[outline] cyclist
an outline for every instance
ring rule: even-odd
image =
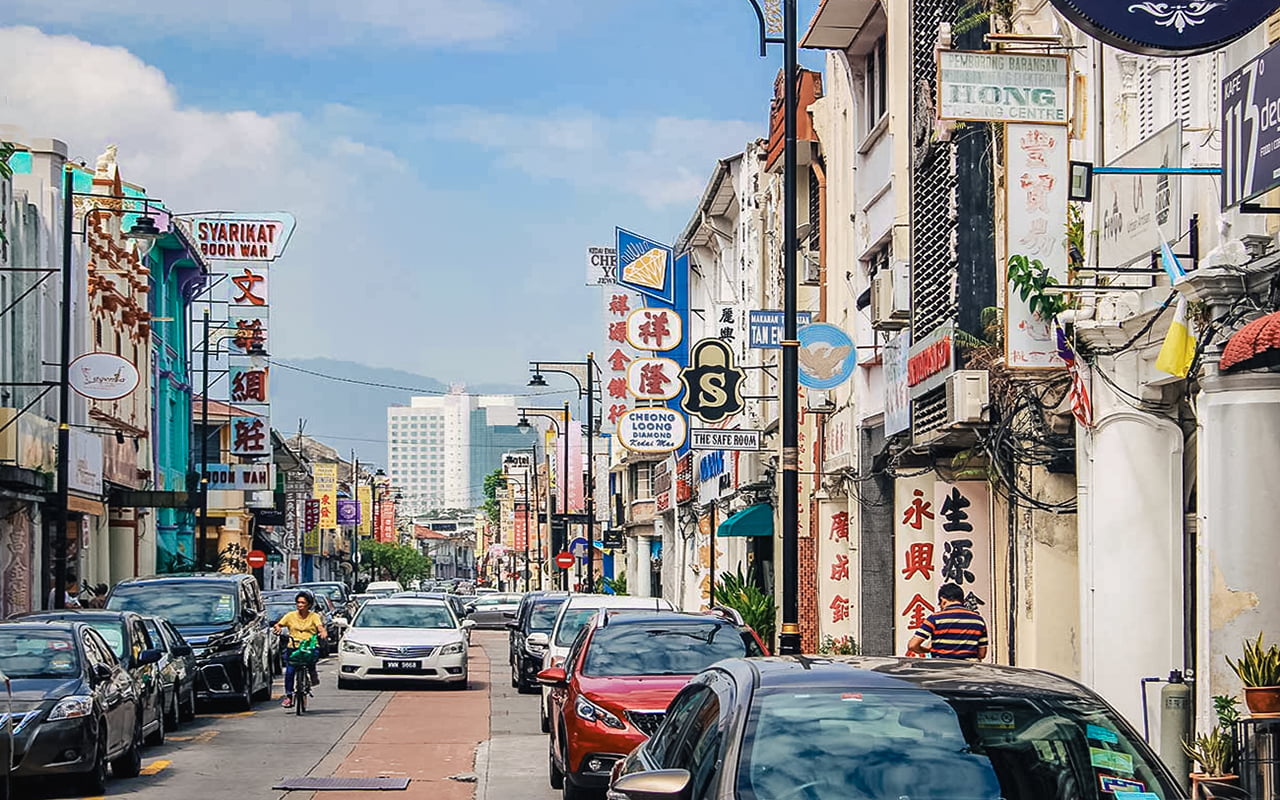
[[[295,598],[295,610],[286,613],[273,627],[273,631],[277,634],[287,633],[289,637],[288,647],[286,652],[285,691],[282,706],[286,708],[292,708],[295,672],[295,667],[286,656],[314,635],[321,639],[327,638],[326,630],[319,614],[313,611],[314,598],[309,592],[299,591]],[[309,667],[313,686],[318,684],[318,675],[313,662]]]

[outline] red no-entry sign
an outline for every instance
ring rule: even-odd
[[[249,567],[253,569],[263,568],[267,561],[266,555],[263,551],[257,550],[252,550],[247,553],[246,558],[246,562]]]
[[[567,551],[565,551],[558,554],[555,558],[555,565],[562,569],[568,569],[573,566],[575,559],[572,553]]]

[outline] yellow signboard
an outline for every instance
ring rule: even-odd
[[[359,504],[360,514],[357,530],[360,537],[368,537],[373,535],[372,519],[373,515],[373,506],[372,487],[360,484],[357,488],[357,499]]]
[[[338,488],[338,465],[334,463],[317,463],[312,465],[313,479],[313,498],[320,501],[320,520],[319,525],[321,529],[337,527],[337,513],[336,504]]]

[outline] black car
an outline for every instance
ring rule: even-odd
[[[73,778],[86,795],[101,795],[105,791],[108,763],[115,777],[134,777],[141,769],[142,712],[139,688],[98,630],[77,620],[23,621],[0,622],[0,669],[8,679],[12,695],[12,711],[7,719],[13,729],[13,779],[52,777]],[[139,655],[139,661],[152,663],[160,657],[158,650],[146,650]]]
[[[189,721],[195,717],[197,698],[196,682],[197,666],[193,649],[167,619],[154,616],[144,616],[144,620],[153,644],[162,651],[162,657],[158,663],[167,727],[172,730],[178,728],[181,722]]]
[[[525,595],[517,609],[515,619],[506,624],[509,630],[509,659],[512,686],[522,693],[537,692],[536,673],[541,670],[546,646],[527,642],[530,633],[542,633],[549,636],[561,606],[568,597],[568,592],[554,591],[550,592],[536,591]]]
[[[166,731],[163,685],[159,665],[162,655],[161,650],[153,643],[142,615],[128,611],[93,609],[34,612],[13,617],[22,620],[52,620],[81,622],[94,629],[106,642],[124,669],[136,683],[138,696],[141,706],[141,723],[146,745],[159,745],[164,743]]]
[[[797,657],[725,660],[700,673],[671,703],[659,729],[615,767],[609,797],[654,800],[665,798],[788,798],[792,800],[859,798],[1062,800],[1136,792],[1166,800],[1187,795],[1141,737],[1100,697],[1073,681],[1040,671],[940,659]]]
[[[0,737],[0,800],[9,800],[12,774],[14,767],[14,750],[12,712],[13,712],[11,687],[9,678],[0,670]]]
[[[251,575],[224,573],[170,575],[129,579],[120,582],[111,591],[106,605],[110,609],[131,610],[168,619],[193,649],[197,660],[197,694],[201,701],[233,700],[244,710],[250,709],[255,699],[270,700],[272,688],[272,640],[258,584]]]
[[[325,595],[330,599],[337,613],[349,620],[354,616],[355,606],[350,588],[344,583],[336,581],[314,581],[290,585],[284,588],[294,590],[306,590],[315,595]]]

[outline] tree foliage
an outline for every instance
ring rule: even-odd
[[[485,499],[482,508],[491,523],[497,525],[500,521],[500,504],[497,498],[498,493],[505,485],[505,475],[500,468],[494,470],[485,476],[483,490]]]
[[[431,571],[432,561],[415,546],[380,542],[370,540],[361,543],[360,550],[362,559],[378,580],[395,580],[402,584],[427,577]]]

